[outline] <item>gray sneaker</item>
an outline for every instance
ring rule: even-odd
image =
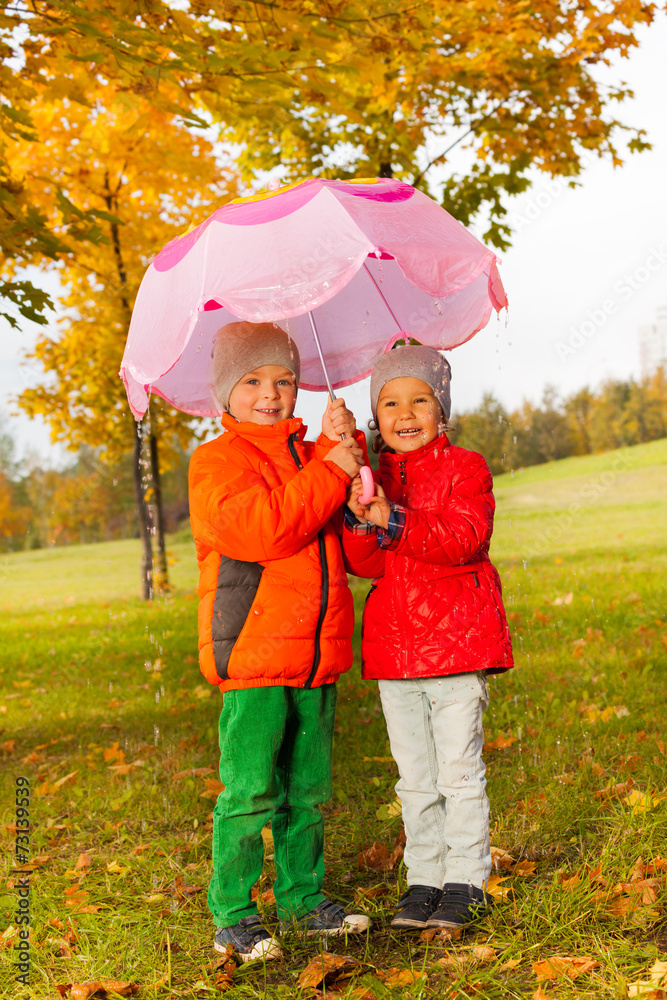
[[[280,922],[281,934],[291,931],[311,937],[316,936],[341,936],[347,934],[357,934],[365,932],[370,927],[370,919],[364,914],[349,914],[341,905],[329,900],[324,900],[306,915],[292,921]]]
[[[279,944],[264,926],[258,915],[250,915],[232,926],[217,929],[215,934],[214,945],[215,950],[224,954],[230,944],[242,962],[248,962],[258,959],[271,960],[283,957]]]

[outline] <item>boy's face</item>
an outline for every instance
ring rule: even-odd
[[[285,367],[276,365],[265,365],[245,374],[234,387],[229,398],[229,411],[239,422],[252,422],[265,425],[272,425],[293,415],[297,392],[294,375]]]
[[[414,451],[428,444],[438,436],[442,412],[438,400],[430,386],[422,380],[412,377],[400,377],[391,380],[384,385],[378,397],[377,414],[378,429],[385,443],[397,453],[401,454]]]

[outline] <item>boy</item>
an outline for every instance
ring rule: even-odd
[[[370,925],[367,916],[351,915],[323,895],[323,820],[318,806],[331,796],[331,752],[337,679],[352,663],[353,608],[337,532],[331,520],[345,503],[348,486],[365,460],[352,416],[340,399],[328,406],[317,443],[303,441],[306,429],[293,415],[300,373],[298,352],[282,329],[274,325],[236,322],[219,330],[212,351],[215,393],[222,408],[223,435],[195,450],[189,472],[191,522],[200,570],[199,644],[201,672],[225,694],[219,727],[221,779],[225,786],[214,809],[213,872],[208,899],[216,925],[215,948],[224,953],[230,943],[243,961],[280,957],[280,947],[261,922],[250,891],[263,870],[262,827],[271,820],[276,866],[275,896],[281,927],[292,926],[309,935],[359,933]]]

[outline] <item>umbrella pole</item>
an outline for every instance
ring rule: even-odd
[[[359,496],[361,503],[368,504],[374,496],[375,490],[372,471],[369,466],[362,466],[359,471],[361,478],[363,488]],[[326,365],[314,319],[311,310],[308,313],[312,331],[328,389],[331,401],[335,401],[335,397]],[[341,434],[341,440],[345,440],[345,434]]]
[[[318,334],[312,313],[310,310],[308,314],[314,339],[320,360],[331,401],[336,399],[331,383],[322,350]]]

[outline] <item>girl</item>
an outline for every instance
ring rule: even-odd
[[[395,928],[462,927],[477,918],[492,902],[484,890],[490,873],[489,810],[482,753],[482,715],[488,704],[486,674],[505,671],[512,666],[511,643],[502,601],[500,579],[488,556],[494,510],[491,473],[481,455],[451,446],[443,430],[450,413],[450,364],[434,349],[419,345],[396,348],[382,355],[371,377],[371,407],[379,433],[373,447],[380,452],[379,483],[369,506],[359,503],[360,482],[354,481],[345,520],[344,549],[351,572],[374,579],[364,610],[362,653],[364,678],[377,678],[391,746],[401,776],[395,788],[401,800],[406,836],[407,891],[401,898],[391,924]]]

